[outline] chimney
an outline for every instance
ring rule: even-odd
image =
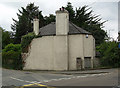
[[[68,11],[64,9],[64,7],[60,8],[60,10],[57,10],[56,13],[56,35],[67,35],[69,30],[69,15]]]
[[[39,33],[39,19],[35,18],[33,21],[35,22],[33,22],[34,28],[33,28],[35,35],[38,35]]]

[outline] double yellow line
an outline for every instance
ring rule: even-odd
[[[34,83],[32,84],[23,85],[23,87],[31,86],[35,85],[44,87],[48,87],[45,85],[37,83]]]
[[[52,88],[56,88],[54,87],[49,87],[49,86],[37,83],[34,83],[30,84],[24,85],[21,87],[19,88],[29,87],[33,87],[34,88],[34,86],[41,87]]]

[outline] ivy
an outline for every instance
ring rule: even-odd
[[[27,53],[28,51],[29,44],[30,44],[32,40],[36,37],[34,33],[32,32],[33,33],[29,33],[26,35],[22,36],[21,44],[22,50],[23,53]]]

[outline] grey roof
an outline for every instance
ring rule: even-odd
[[[40,29],[40,33],[38,33],[42,36],[52,35],[56,35],[56,26],[55,22],[53,22],[41,28]],[[70,35],[77,34],[90,34],[92,33],[88,32],[85,30],[77,26],[71,22],[69,22],[69,30],[68,34]]]

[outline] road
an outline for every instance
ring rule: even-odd
[[[118,86],[118,69],[104,69],[98,70],[82,71],[67,71],[69,72],[65,71],[62,72],[58,71],[60,72],[50,71],[20,71],[4,69],[2,71],[2,86],[12,86],[10,85],[19,86],[34,86],[32,85],[41,86],[45,86],[43,85],[48,86]]]

